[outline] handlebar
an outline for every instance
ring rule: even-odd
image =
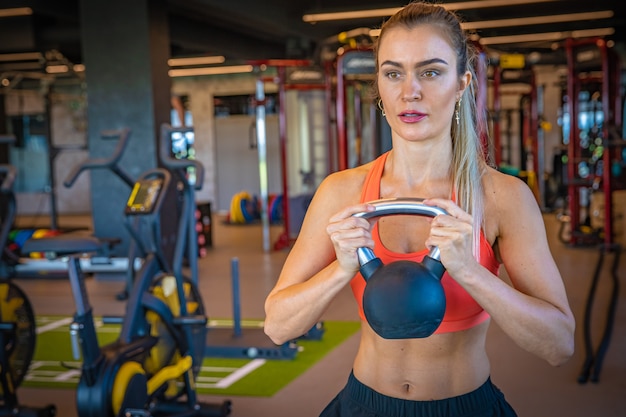
[[[420,198],[387,198],[368,202],[374,206],[375,210],[370,212],[363,212],[354,214],[354,217],[361,217],[366,219],[397,214],[418,215],[430,217],[435,217],[441,214],[449,214],[443,209],[436,206],[428,206],[423,203],[424,199]]]
[[[437,206],[428,206],[423,203],[424,199],[420,198],[389,198],[367,202],[374,206],[375,210],[370,212],[362,212],[354,214],[353,216],[367,219],[399,214],[410,215],[415,215],[431,217],[435,217],[440,214],[447,215],[447,211]],[[368,248],[357,248],[357,254],[362,265],[370,261],[376,257],[372,250]],[[429,256],[436,260],[440,259],[439,247],[432,247],[429,252]]]
[[[0,167],[0,173],[3,177],[2,181],[0,185],[0,191],[5,192],[11,191],[15,180],[17,175],[17,170],[14,166],[7,164],[2,164]],[[16,141],[16,137],[14,135],[6,134],[0,134],[0,144],[14,145]]]
[[[127,128],[119,130],[107,130],[101,132],[101,139],[113,139],[118,138],[118,143],[112,155],[107,158],[100,158],[88,159],[78,165],[69,173],[64,182],[65,187],[70,188],[83,172],[87,170],[94,169],[106,168],[111,170],[115,173],[126,183],[132,188],[134,181],[120,168],[118,164],[122,157],[129,141],[131,130]]]
[[[4,164],[0,165],[0,175],[3,175],[4,177],[0,186],[0,191],[5,192],[11,191],[15,180],[17,175],[17,169],[15,166]]]

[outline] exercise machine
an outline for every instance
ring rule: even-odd
[[[626,145],[619,132],[623,126],[620,91],[620,72],[618,59],[603,39],[590,38],[578,40],[568,39],[565,44],[568,61],[568,78],[567,93],[569,101],[570,120],[568,150],[568,181],[569,215],[572,245],[589,244],[589,237],[580,233],[581,217],[583,206],[580,201],[585,190],[590,190],[604,201],[597,206],[603,218],[596,227],[597,233],[592,234],[594,244],[598,247],[599,255],[587,297],[584,315],[583,328],[585,358],[578,379],[578,383],[598,382],[605,354],[608,350],[612,334],[619,295],[619,265],[622,246],[616,242],[614,192],[626,188],[626,177],[620,170],[616,171],[612,169]],[[600,342],[595,350],[592,338],[592,316],[597,288],[607,255],[613,254],[613,261],[610,268],[612,286],[606,314],[606,319]],[[597,69],[576,60],[577,52],[581,51],[599,51],[601,77],[595,77],[588,73],[584,78],[582,72]],[[583,81],[594,87],[595,95],[584,94],[588,88],[583,88]],[[587,215],[591,218],[591,198]],[[592,100],[583,100],[587,96]]]
[[[114,151],[108,158],[90,159],[76,165],[64,181],[64,187],[71,188],[83,172],[98,169],[106,169],[113,173],[132,190],[135,181],[120,167],[119,163],[127,147],[131,132],[127,129],[105,131],[101,132],[101,140],[118,140]],[[83,272],[91,274],[111,274],[122,275],[134,270],[137,266],[129,267],[128,258],[112,256],[114,247],[121,242],[121,238],[98,238],[99,248],[90,257],[81,257],[81,267]],[[67,273],[67,263],[64,259],[30,258],[16,255],[12,260],[10,274],[17,277],[52,276],[65,277]],[[66,239],[70,242],[77,240],[74,234],[79,232],[69,232],[60,235],[59,239]]]
[[[76,393],[77,408],[79,417],[200,416],[227,416],[231,410],[230,400],[214,404],[200,403],[195,392],[195,381],[203,359],[207,320],[201,298],[194,281],[182,275],[183,256],[190,247],[188,211],[177,212],[180,178],[169,169],[157,168],[145,172],[135,182],[124,211],[124,223],[137,247],[145,255],[140,269],[135,273],[124,317],[103,317],[105,323],[121,323],[120,335],[116,341],[104,346],[99,346],[96,333],[92,307],[86,290],[85,279],[78,256],[67,243],[54,238],[28,240],[24,246],[28,251],[47,252],[68,257],[68,273],[76,306],[74,321],[70,327],[75,356],[82,356],[81,376]],[[203,167],[199,162],[192,160],[176,160],[167,155],[164,166],[187,172],[192,169],[198,179],[194,187],[202,187]],[[77,242],[74,246],[81,248],[81,253],[97,249],[97,240],[92,238]],[[173,261],[169,262],[161,244],[163,239],[175,241]],[[163,227],[160,218],[173,216],[179,219],[178,224],[169,229]],[[188,208],[193,201],[183,199],[182,206]],[[198,253],[188,259],[193,263]]]
[[[336,104],[335,111],[337,146],[337,170],[343,170],[372,160],[390,147],[390,143],[382,143],[388,138],[384,136],[382,129],[385,122],[379,119],[376,102],[368,98],[372,96],[369,90],[375,77],[375,59],[372,46],[365,48],[343,48],[341,53],[338,53],[335,59],[335,98]]]
[[[620,79],[619,58],[604,39],[599,38],[575,39],[566,40],[565,45],[567,60],[567,101],[564,106],[569,116],[569,124],[563,127],[567,129],[567,137],[563,138],[567,146],[567,187],[568,219],[571,232],[570,246],[586,246],[604,243],[608,247],[614,240],[613,195],[615,191],[626,188],[626,175],[620,170],[612,169],[621,158],[621,151],[624,146],[624,140],[619,131],[623,125],[621,92],[624,84]],[[594,231],[591,227],[591,196],[596,193],[601,193],[605,210],[604,223]],[[599,58],[590,62],[578,61],[583,52]]]
[[[35,318],[33,308],[27,296],[16,284],[11,281],[11,277],[1,276],[0,282],[0,416],[31,417],[53,417],[56,413],[56,406],[50,405],[39,408],[33,408],[24,406],[19,403],[16,390],[23,381],[26,375],[34,354],[36,342]],[[5,248],[10,230],[16,214],[16,204],[12,186],[16,176],[16,168],[9,165],[0,165],[0,211],[2,215],[0,230],[0,247]]]
[[[267,160],[266,115],[266,105],[265,82],[275,82],[278,87],[278,96],[280,159],[282,183],[282,204],[284,231],[279,237],[273,249],[281,249],[290,245],[289,228],[290,217],[289,208],[287,158],[287,129],[285,108],[286,100],[286,86],[287,68],[306,67],[312,64],[307,60],[281,60],[271,59],[265,60],[250,61],[258,74],[255,85],[254,105],[256,118],[255,123],[256,147],[258,153],[259,165],[260,195],[259,204],[263,238],[263,248],[266,252],[270,250],[270,227]],[[263,75],[262,70],[267,67],[274,67],[277,73],[276,77],[268,77]]]
[[[209,327],[207,332],[206,345],[204,351],[206,357],[288,360],[296,358],[298,347],[296,341],[290,341],[280,345],[274,344],[263,331],[262,327],[248,327],[244,328],[241,326],[240,301],[239,258],[231,258],[233,325],[225,327]],[[323,333],[323,328],[320,322],[318,334],[320,338]]]
[[[108,238],[98,237],[104,247],[109,249],[99,250],[100,254],[89,258],[90,262],[87,266],[81,265],[83,273],[101,273],[105,272],[123,275],[125,284],[123,290],[115,296],[120,301],[127,299],[133,283],[135,271],[141,266],[142,258],[138,255],[137,240],[131,238],[128,244],[127,257],[111,257],[113,246],[122,242],[122,238]],[[100,136],[104,140],[117,140],[117,146],[108,158],[102,158],[88,159],[75,166],[64,181],[64,187],[71,188],[84,172],[99,170],[106,170],[112,173],[123,183],[128,186],[129,194],[135,185],[135,181],[127,171],[122,167],[120,163],[130,140],[131,131],[127,128],[117,130],[103,131]],[[171,256],[173,241],[169,239],[167,245],[162,245],[165,256],[171,262]]]
[[[195,168],[194,161],[187,159],[175,159],[170,156],[173,141],[179,136],[193,133],[193,127],[173,127],[167,124],[162,124],[160,131],[160,148],[159,159],[161,163],[176,179],[181,197],[181,205],[179,213],[179,227],[177,235],[177,246],[173,257],[174,273],[181,281],[190,282],[195,286],[198,282],[197,235],[195,224],[195,190],[201,189],[203,181],[203,171]],[[242,329],[239,324],[239,296],[238,263],[232,267],[234,324],[233,328],[223,327],[210,327],[206,329],[206,337],[201,343],[204,357],[284,359],[293,359],[297,353],[297,345],[291,341],[281,345],[276,345],[265,334],[262,328],[250,328]],[[186,260],[189,277],[184,275],[182,267]]]

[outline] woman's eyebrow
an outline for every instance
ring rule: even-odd
[[[448,65],[447,61],[444,60],[440,58],[433,58],[427,60],[421,61],[415,64],[416,69],[417,68],[429,65],[436,63],[440,63],[446,65]],[[389,65],[391,66],[398,67],[402,67],[402,65],[398,62],[390,60],[385,60],[387,61],[382,62],[381,66]]]

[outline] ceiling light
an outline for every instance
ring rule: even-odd
[[[233,73],[245,73],[253,71],[253,65],[237,65],[235,66],[207,67],[201,68],[172,69],[168,71],[168,75],[171,77],[194,76],[205,75],[232,74]]]
[[[19,61],[38,60],[43,59],[43,55],[39,52],[26,52],[24,53],[18,53],[0,54],[0,61],[6,62],[11,61]]]
[[[69,71],[69,67],[66,65],[48,65],[45,69],[47,73],[52,74],[54,74],[65,73]]]
[[[464,30],[475,30],[491,28],[518,26],[534,25],[539,24],[548,24],[562,22],[569,22],[585,20],[591,20],[609,18],[614,16],[613,11],[603,11],[583,13],[578,13],[544,16],[540,16],[521,18],[506,19],[486,21],[462,22],[461,25]],[[369,36],[376,37],[380,35],[380,29],[372,29]]]
[[[179,66],[205,65],[218,64],[222,64],[225,60],[225,56],[205,56],[203,57],[199,57],[177,58],[172,58],[168,60],[168,64],[170,67]]]
[[[445,8],[449,10],[465,10],[470,9],[489,8],[507,6],[523,5],[528,4],[541,3],[558,1],[560,0],[476,0],[474,1],[465,1],[463,2],[440,4]]]
[[[402,8],[396,7],[394,8],[387,8],[351,11],[327,13],[319,13],[305,14],[302,18],[304,22],[314,23],[322,21],[367,18],[386,17],[394,14]],[[536,3],[551,2],[557,0],[476,0],[453,3],[439,4],[447,10],[460,10],[486,8],[505,6],[510,6]]]
[[[32,9],[29,7],[21,7],[19,8],[14,8],[0,9],[0,18],[6,17],[10,17],[25,16],[32,15],[33,13]]]
[[[515,26],[519,26],[556,23],[610,18],[614,16],[613,10],[595,12],[566,14],[546,16],[540,16],[521,18],[504,19],[488,21],[464,22],[461,25],[464,30],[471,30],[493,28]]]
[[[539,33],[520,35],[503,36],[480,38],[480,43],[484,45],[533,42],[548,41],[557,41],[569,38],[583,38],[590,37],[609,36],[615,33],[614,28],[604,28],[600,29],[579,30],[564,32],[557,32]]]
[[[395,7],[397,8],[390,8],[366,10],[341,12],[325,13],[307,14],[303,15],[302,21],[312,23],[323,21],[352,19],[381,17],[390,16],[396,13],[401,8]]]

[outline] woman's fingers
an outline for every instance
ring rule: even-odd
[[[466,212],[455,203],[451,200],[438,198],[433,198],[431,199],[426,199],[423,203],[430,206],[435,206],[443,209],[447,212],[449,216],[467,222],[472,223],[472,216]]]

